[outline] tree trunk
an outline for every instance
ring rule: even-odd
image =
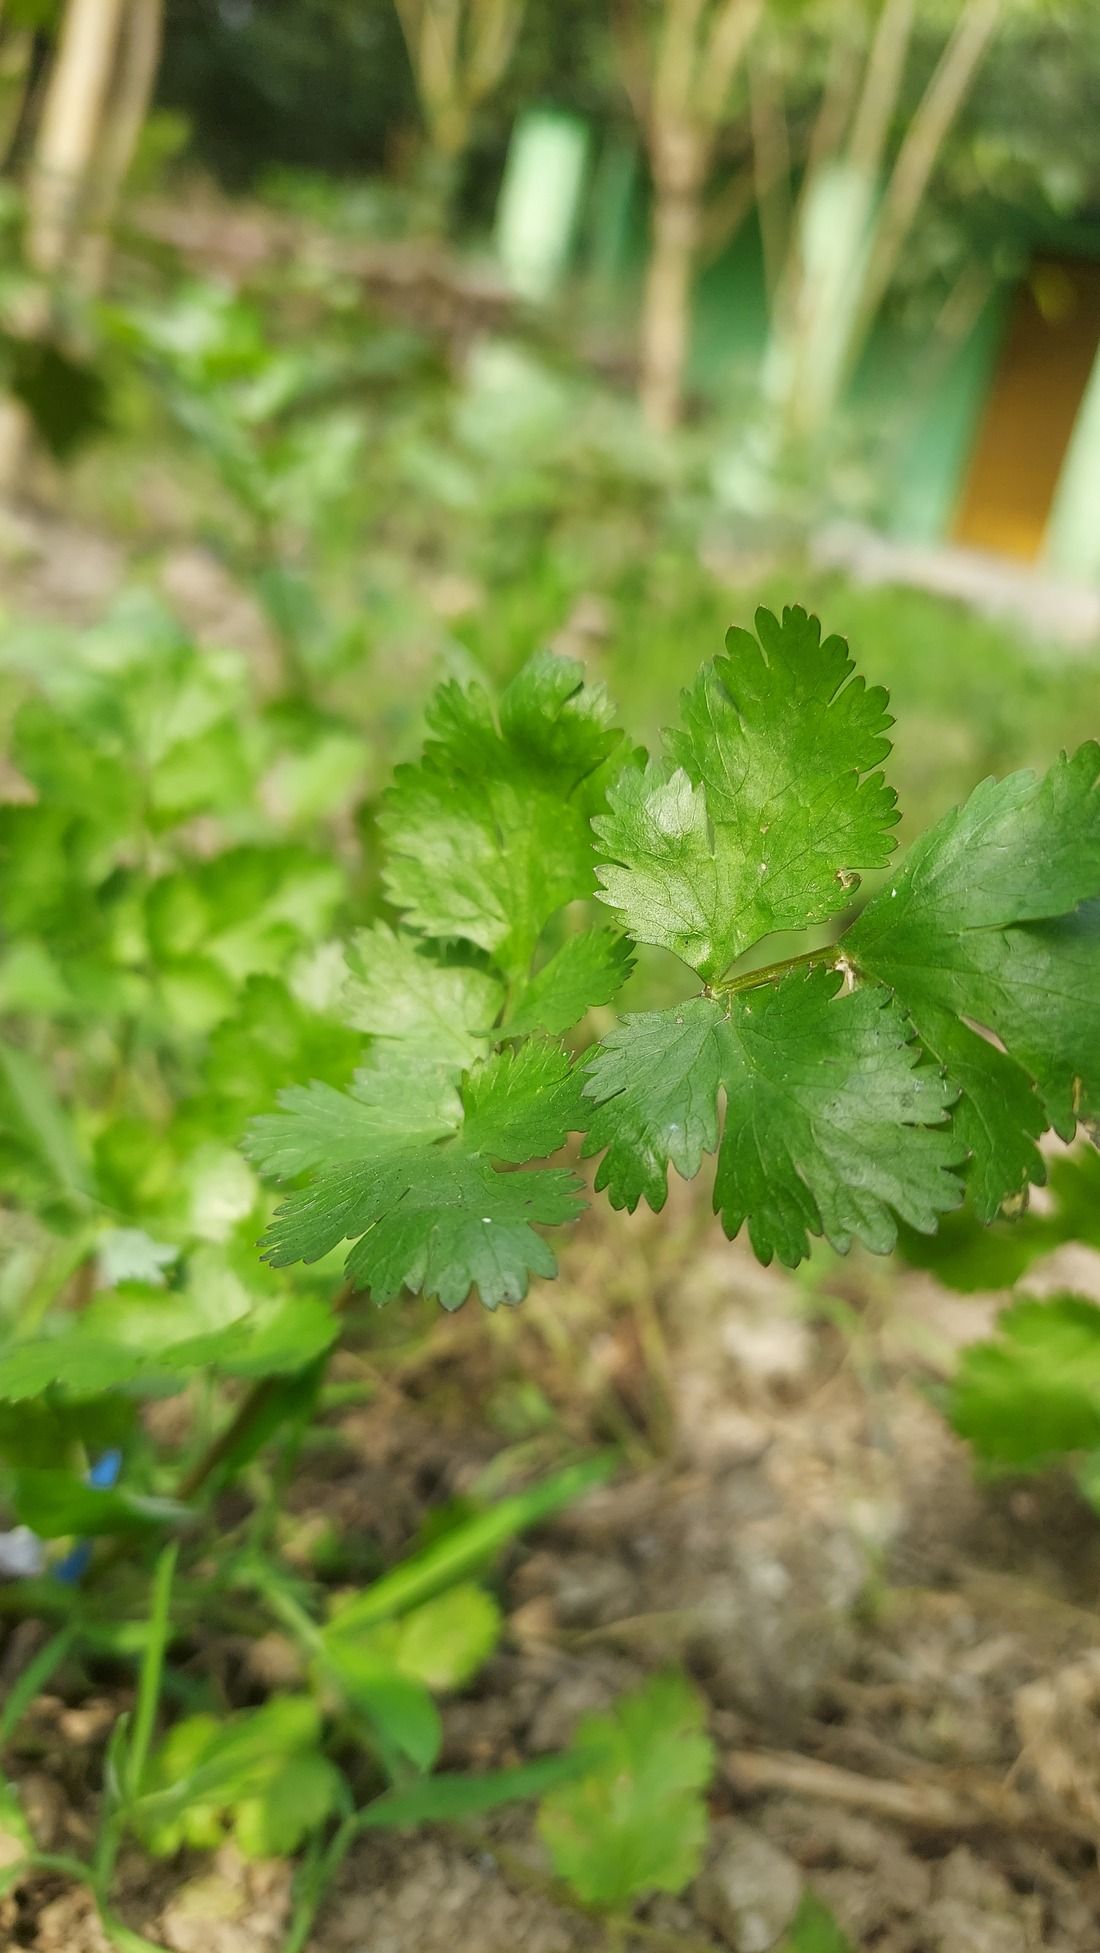
[[[6,31],[0,44],[0,170],[6,171],[9,167],[25,111],[31,73],[34,38],[31,30]]]
[[[643,307],[641,359],[641,397],[644,414],[653,429],[664,434],[678,425],[682,417],[685,367],[689,348],[692,288],[702,229],[702,199],[706,170],[705,146],[695,130],[657,131],[652,154],[653,176],[652,233]]]
[[[125,0],[68,0],[44,104],[31,172],[28,200],[28,253],[35,268],[48,276],[60,269],[79,230],[119,40]]]
[[[134,158],[149,109],[157,74],[163,37],[164,0],[131,0],[124,24],[118,66],[104,113],[102,131],[95,153],[85,219],[76,269],[80,284],[88,293],[101,289],[108,267],[112,227],[123,187]]]
[[[43,104],[28,183],[26,242],[28,262],[44,281],[52,280],[71,259],[89,193],[90,171],[101,126],[117,49],[125,0],[68,0]],[[23,485],[32,430],[26,411],[12,398],[0,402],[0,498],[11,499]],[[46,281],[26,305],[19,327],[26,335],[44,334],[49,326],[52,302]]]

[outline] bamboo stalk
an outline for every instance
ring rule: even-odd
[[[28,192],[28,254],[34,267],[49,276],[64,265],[81,220],[89,173],[105,107],[122,24],[124,0],[69,0],[63,19],[52,72],[44,102]]]
[[[715,18],[705,45],[697,76],[696,95],[698,113],[709,122],[717,125],[725,111],[734,77],[760,21],[763,10],[763,0],[725,0],[725,4]]]
[[[896,111],[913,29],[915,9],[914,0],[886,0],[872,42],[864,74],[864,83],[855,112],[849,143],[849,161],[860,171],[873,175],[880,169],[891,122]]]
[[[772,87],[772,78],[763,62],[750,58],[748,62],[749,96],[755,190],[764,259],[765,282],[770,306],[775,309],[782,282],[790,240],[790,144],[786,119]]]
[[[903,248],[945,142],[968,93],[1002,11],[1002,0],[969,0],[958,19],[905,136],[880,209],[859,308],[856,340],[876,313],[893,276]]]
[[[110,229],[124,184],[134,159],[151,100],[162,48],[164,0],[131,0],[123,29],[119,64],[107,106],[92,176],[86,235],[81,240],[77,274],[87,290],[95,291],[103,282],[109,253]]]

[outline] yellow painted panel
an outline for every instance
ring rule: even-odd
[[[1005,345],[986,404],[954,526],[954,539],[966,545],[1032,561],[1040,555],[1058,480],[1073,428],[1100,343],[1100,265],[1078,262],[1037,263],[1016,298]]]

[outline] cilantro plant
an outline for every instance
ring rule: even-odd
[[[574,1743],[586,1766],[583,1775],[553,1788],[542,1798],[538,1829],[555,1868],[586,1904],[612,1910],[648,1892],[681,1892],[699,1869],[707,1836],[708,1814],[705,1794],[714,1769],[714,1748],[706,1734],[703,1704],[682,1676],[658,1674],[640,1689],[621,1699],[612,1712],[583,1719]]]
[[[670,1166],[689,1179],[714,1154],[713,1205],[730,1237],[744,1227],[759,1258],[797,1265],[815,1238],[889,1252],[902,1223],[925,1235],[965,1200],[983,1223],[1046,1177],[1038,1141],[1050,1127],[1065,1138],[1100,1112],[1100,746],[1091,740],[1046,773],[986,782],[913,845],[837,940],[761,965],[768,936],[829,925],[851,908],[861,872],[888,867],[899,813],[881,767],[889,752],[886,692],[856,676],[846,645],[797,608],[737,630],[687,693],[659,758],[628,749],[602,692],[566,661],[536,656],[503,693],[497,717],[480,686],[438,693],[422,762],[399,768],[383,808],[387,894],[400,922],[362,934],[353,951],[345,1014],[371,1041],[349,1089],[299,1084],[251,1128],[248,1153],[267,1175],[296,1182],[269,1227],[264,1252],[272,1265],[323,1259],[351,1240],[345,1276],[380,1301],[421,1289],[453,1308],[474,1288],[488,1307],[521,1299],[531,1274],[553,1273],[552,1252],[534,1228],[571,1221],[581,1204],[573,1170],[544,1164],[576,1132],[614,1206],[664,1205]],[[558,1038],[626,981],[637,943],[673,952],[696,982],[678,1005],[628,1016],[580,1059]],[[595,926],[567,934],[562,912],[597,893],[622,933]]]
[[[1047,1171],[1040,1143],[1100,1117],[1100,747],[1091,741],[1045,774],[984,783],[894,864],[886,694],[856,675],[845,645],[796,608],[738,631],[690,689],[657,757],[633,748],[603,690],[567,659],[535,655],[494,701],[481,684],[444,684],[431,704],[423,756],[397,768],[378,815],[382,902],[348,842],[355,732],[300,698],[258,703],[239,663],[203,654],[143,608],[52,659],[5,650],[4,704],[13,688],[15,786],[0,809],[0,1143],[6,1234],[0,1280],[0,1491],[22,1573],[4,1602],[56,1626],[7,1704],[0,1734],[10,1741],[34,1692],[71,1658],[138,1662],[136,1702],[107,1755],[100,1839],[91,1861],[50,1861],[91,1886],[114,1944],[135,1947],[111,1912],[112,1867],[128,1834],[154,1852],[235,1835],[243,1850],[302,1852],[291,1948],[299,1953],[328,1883],[361,1828],[457,1816],[546,1790],[542,1832],[579,1898],[618,1919],[640,1885],[676,1889],[696,1864],[708,1753],[684,1685],[664,1681],[584,1735],[570,1758],[483,1779],[438,1777],[439,1695],[468,1683],[495,1646],[500,1614],[485,1570],[501,1546],[601,1475],[600,1460],[488,1505],[369,1584],[342,1560],[343,1597],[286,1557],[282,1495],[325,1397],[328,1355],[366,1322],[358,1298],[514,1304],[556,1265],[547,1231],[574,1222],[585,1202],[584,1160],[614,1206],[664,1205],[670,1172],[708,1176],[716,1214],[763,1259],[797,1265],[817,1238],[884,1252],[948,1227],[993,1242]],[[1001,1359],[959,1380],[956,1420],[1017,1422],[1024,1374],[1038,1375],[1057,1414],[1086,1329],[1079,1310],[1056,1306],[1005,1323]],[[256,1634],[278,1626],[299,1666],[285,1699],[244,1709],[189,1671],[186,1718],[157,1735],[178,1646],[243,1616]],[[680,1001],[610,1018],[648,949],[680,961]],[[0,1796],[9,1884],[48,1863],[11,1802]],[[648,1758],[666,1751],[683,1795],[670,1815]],[[148,1408],[176,1392],[190,1402],[167,1443]],[[215,1495],[236,1478],[245,1512],[225,1532]],[[1073,1427],[1075,1447],[1093,1447],[1093,1398]],[[1053,1210],[1082,1203],[1057,1165]],[[880,877],[857,913],[860,874]]]
[[[1070,1468],[1085,1499],[1100,1510],[1100,1305],[1069,1290],[1038,1297],[1018,1292],[998,1319],[993,1335],[966,1346],[945,1395],[945,1408],[956,1430],[969,1442],[981,1467],[989,1472],[1026,1472],[1056,1465]],[[1040,1201],[1026,1211],[983,1227],[969,1208],[948,1217],[939,1237],[924,1239],[907,1234],[902,1244],[906,1260],[933,1271],[942,1283],[962,1292],[1008,1289],[1069,1242],[1090,1250],[1100,1246],[1100,1151],[1086,1139],[1071,1151],[1056,1152],[1048,1161],[1047,1182]]]

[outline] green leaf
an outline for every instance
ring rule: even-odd
[[[542,1758],[510,1770],[475,1775],[439,1773],[409,1787],[391,1790],[374,1800],[358,1816],[363,1829],[403,1829],[431,1823],[460,1822],[508,1804],[539,1795],[582,1774],[586,1760],[573,1752]]]
[[[407,932],[392,930],[382,922],[355,934],[348,955],[349,975],[344,994],[345,1015],[352,1026],[384,1042],[399,1041],[404,1051],[414,1050],[445,1068],[453,1077],[488,1051],[488,1031],[498,1013],[505,993],[498,978],[484,969],[442,954]]]
[[[184,1719],[172,1727],[151,1760],[145,1780],[149,1787],[130,1808],[129,1817],[137,1833],[158,1853],[171,1853],[184,1842],[207,1847],[218,1844],[223,1833],[222,1815],[242,1803],[264,1795],[275,1778],[315,1752],[320,1733],[320,1711],[311,1699],[302,1695],[273,1698],[259,1708],[224,1717],[202,1714]]]
[[[795,1918],[777,1953],[853,1953],[851,1942],[841,1930],[829,1909],[811,1894],[807,1893],[802,1900]]]
[[[18,1521],[45,1538],[123,1533],[181,1523],[189,1517],[187,1508],[170,1499],[147,1498],[121,1488],[97,1489],[65,1469],[27,1468],[11,1473],[8,1480],[10,1501]]]
[[[279,847],[240,846],[162,877],[153,883],[147,898],[145,920],[151,954],[168,975],[178,963],[186,969],[205,961],[232,984],[241,986],[251,975],[279,975],[299,947],[320,940],[331,927],[346,890],[339,864],[303,848],[287,845]]]
[[[459,1308],[475,1286],[486,1308],[523,1299],[531,1273],[551,1277],[557,1272],[553,1252],[533,1228],[573,1219],[583,1204],[575,1175],[560,1169],[501,1174],[482,1158],[457,1150],[424,1147],[329,1173],[283,1203],[265,1238],[265,1258],[277,1267],[298,1260],[315,1261],[347,1238],[356,1242],[347,1259],[348,1278],[383,1304],[405,1289],[435,1297],[448,1309]]]
[[[240,1376],[280,1375],[301,1370],[334,1341],[340,1322],[327,1305],[310,1295],[252,1295],[211,1250],[199,1250],[190,1259],[187,1288],[182,1291],[126,1283],[98,1295],[77,1321],[60,1332],[10,1346],[0,1354],[0,1400],[16,1404],[55,1388],[70,1400],[87,1401],[109,1390],[183,1377],[199,1370],[214,1369]]]
[[[349,1078],[362,1054],[362,1040],[352,1031],[305,1007],[276,976],[253,976],[235,998],[233,1013],[219,1022],[210,1039],[204,1069],[205,1083],[198,1098],[186,1108],[205,1137],[215,1133],[237,1142],[247,1119],[271,1103],[273,1084],[290,1085],[304,1078],[335,1086]]]
[[[570,936],[520,991],[499,1037],[518,1037],[539,1030],[559,1035],[572,1028],[590,1008],[612,1002],[634,968],[630,942],[609,927],[589,929]]]
[[[934,1130],[944,1122],[954,1093],[936,1070],[919,1064],[920,1051],[889,994],[870,985],[837,997],[841,979],[835,972],[813,971],[806,977],[795,971],[773,988],[740,996],[720,1038],[727,1109],[713,1201],[731,1238],[745,1219],[757,1257],[793,1265],[808,1252],[808,1234],[821,1233],[843,1253],[855,1237],[876,1252],[887,1253],[896,1240],[896,1214],[921,1231],[932,1231],[940,1214],[959,1205],[963,1189],[950,1169],[961,1159],[961,1147],[952,1132]]]
[[[1043,1302],[1028,1300],[1016,1304],[999,1318],[996,1339],[971,1345],[964,1352],[950,1394],[950,1420],[986,1462],[1005,1467],[1029,1469],[1066,1453],[1100,1448],[1100,1307],[1072,1295]]]
[[[675,1008],[629,1016],[596,1047],[584,1091],[585,1099],[594,1101],[584,1153],[606,1152],[594,1181],[598,1191],[607,1189],[612,1205],[633,1211],[642,1197],[658,1212],[667,1196],[667,1173],[670,1163],[684,1179],[696,1176],[704,1154],[716,1150],[719,1132],[717,1100],[722,1074],[717,1034],[722,1018],[721,1007],[710,999],[694,998]]]
[[[537,1827],[557,1872],[587,1905],[619,1908],[645,1892],[681,1892],[698,1870],[706,1840],[708,1817],[705,1793],[714,1766],[713,1746],[705,1733],[703,1707],[697,1694],[680,1675],[658,1675],[633,1694],[623,1697],[609,1714],[586,1717],[578,1730],[574,1749],[587,1765],[584,1776],[551,1791],[542,1799]]]
[[[468,1074],[461,1093],[465,1119],[454,1145],[436,1145],[432,1129],[403,1136],[386,1128],[421,1111],[403,1080],[376,1069],[358,1074],[353,1097],[316,1086],[283,1094],[284,1113],[253,1123],[251,1153],[269,1170],[320,1169],[312,1184],[284,1200],[265,1238],[265,1257],[275,1265],[318,1259],[346,1239],[356,1242],[346,1261],[349,1278],[383,1304],[404,1289],[437,1297],[445,1308],[458,1308],[474,1286],[487,1308],[523,1299],[530,1274],[554,1275],[554,1254],[533,1228],[571,1220],[581,1205],[578,1181],[564,1168],[518,1173],[497,1171],[495,1159],[518,1165],[558,1149],[579,1118],[579,1096],[567,1054],[556,1047],[535,1045],[496,1055]]]
[[[925,1043],[960,1086],[959,1126],[971,1154],[974,1205],[981,1218],[992,1219],[1002,1201],[1045,1177],[1036,1141],[1048,1120],[1063,1137],[1071,1138],[1077,1118],[1100,1116],[1100,902],[1100,746],[1093,740],[1039,778],[1026,772],[985,783],[912,846],[896,874],[868,905],[845,941],[858,967],[892,986]],[[1004,1050],[993,1054],[959,1019],[994,1033]]]
[[[318,1751],[304,1750],[275,1770],[260,1794],[237,1801],[234,1811],[234,1830],[242,1852],[248,1857],[261,1858],[292,1855],[311,1832],[319,1828],[339,1807],[346,1794],[344,1780],[334,1765]]]
[[[589,821],[603,802],[603,770],[622,737],[610,728],[611,711],[602,689],[586,685],[580,665],[542,652],[529,661],[501,695],[498,724],[494,722],[489,697],[479,686],[444,685],[437,693],[428,714],[430,736],[419,765],[398,767],[385,800],[380,824],[388,849],[385,879],[388,895],[412,927],[438,937],[463,939],[490,953],[506,973],[525,976],[543,926],[560,907],[593,891],[595,859]]]
[[[532,1040],[517,1048],[505,1049],[469,1072],[461,1088],[464,1112],[463,1145],[471,1151],[516,1164],[550,1155],[562,1147],[571,1131],[577,1130],[581,1122],[580,1077],[564,1048],[552,1043]]]
[[[987,1221],[994,1218],[1005,1199],[1046,1178],[1037,1143],[1048,1126],[1043,1106],[1029,1076],[1018,1064],[961,1019],[931,1005],[921,1009],[917,1020],[923,1044],[959,1091],[953,1114],[954,1129],[969,1158],[968,1195],[976,1213]]]
[[[351,1632],[338,1616],[326,1633],[326,1647],[358,1652],[437,1693],[460,1688],[480,1670],[498,1644],[501,1628],[501,1610],[491,1595],[473,1583],[465,1581],[389,1622]]]
[[[87,1196],[91,1190],[91,1177],[76,1140],[70,1117],[59,1101],[42,1066],[28,1053],[0,1038],[0,1123],[37,1157],[47,1173],[55,1191],[67,1196]]]
[[[425,1684],[415,1676],[404,1673],[371,1647],[330,1633],[325,1636],[321,1660],[325,1675],[337,1686],[350,1705],[365,1716],[375,1731],[383,1757],[401,1756],[423,1771],[431,1770],[443,1742],[440,1714]]]
[[[34,1840],[15,1787],[0,1774],[0,1894],[4,1892],[6,1876],[23,1865],[34,1850]]]
[[[359,1633],[378,1623],[400,1617],[482,1569],[518,1534],[546,1519],[609,1478],[614,1461],[610,1453],[600,1455],[566,1467],[529,1488],[504,1499],[455,1528],[386,1574],[365,1592],[339,1602],[333,1612],[332,1627],[342,1635]]]
[[[1047,1160],[1048,1191],[1042,1214],[1029,1211],[990,1224],[980,1221],[973,1199],[959,1212],[944,1219],[935,1238],[918,1237],[903,1228],[898,1245],[909,1264],[932,1271],[940,1282],[962,1292],[1013,1287],[1031,1263],[1069,1241],[1100,1248],[1100,1152],[1094,1144],[1085,1140],[1073,1152]]]
[[[894,844],[887,830],[897,821],[893,793],[876,769],[889,751],[885,692],[854,677],[846,643],[835,635],[822,641],[818,620],[793,607],[778,620],[764,609],[756,613],[758,639],[738,628],[728,632],[726,656],[715,659],[683,697],[681,727],[666,733],[666,760],[625,771],[609,795],[610,812],[593,823],[602,844],[601,893],[632,937],[670,949],[710,981],[762,936],[827,920],[846,906],[857,880],[854,869],[883,867]]]
[[[422,1145],[455,1132],[461,1117],[460,1102],[452,1086],[436,1078],[373,1064],[358,1071],[346,1092],[321,1083],[289,1087],[277,1095],[281,1113],[261,1115],[250,1123],[243,1148],[262,1173],[282,1179],[317,1169],[331,1170],[343,1165]]]
[[[13,1404],[34,1399],[53,1386],[59,1386],[76,1398],[91,1399],[107,1390],[130,1382],[142,1368],[140,1356],[106,1340],[87,1335],[82,1328],[63,1335],[47,1336],[6,1347],[0,1355],[0,1399]]]
[[[438,959],[413,938],[380,925],[357,934],[349,958],[351,973],[344,993],[348,1021],[373,1037],[371,1055],[345,1092],[320,1082],[288,1088],[278,1095],[282,1113],[262,1115],[250,1124],[244,1148],[262,1171],[280,1179],[426,1145],[457,1130],[463,1113],[457,1086],[463,1070],[489,1051],[487,1027],[498,1011],[503,992],[498,980],[478,968]]]
[[[896,1241],[897,1215],[924,1232],[962,1199],[962,1186],[950,1171],[963,1152],[950,1131],[939,1131],[953,1095],[937,1071],[920,1063],[920,1049],[886,990],[870,985],[841,996],[838,971],[791,971],[777,982],[717,999],[699,998],[664,1012],[628,1019],[595,1053],[585,1091],[598,1105],[585,1150],[608,1148],[595,1180],[616,1205],[633,1208],[641,1197],[660,1209],[666,1196],[668,1163],[690,1176],[718,1141],[717,1092],[722,1087],[727,1103],[714,1187],[714,1206],[731,1238],[745,1222],[758,1258],[794,1265],[809,1252],[809,1236],[822,1234],[843,1253],[856,1237],[877,1252],[887,1252]]]

